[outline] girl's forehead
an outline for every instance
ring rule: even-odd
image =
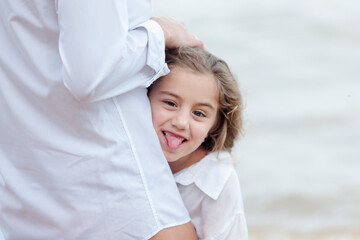
[[[206,79],[210,81],[214,81],[215,79],[213,74],[209,72],[200,72],[187,67],[172,67],[169,74],[164,77],[166,78],[170,78],[174,81],[181,81],[185,78],[195,78],[193,79],[199,78]]]
[[[217,101],[219,95],[218,94],[217,86],[215,78],[212,74],[204,73],[197,73],[189,69],[183,68],[173,68],[171,72],[160,80],[160,81],[157,85],[157,92],[170,92],[188,99],[197,99],[202,98],[211,99]]]
[[[170,69],[170,73],[173,72],[178,72],[178,71],[191,73],[196,75],[201,74],[209,74],[203,69],[202,71],[193,69],[193,68],[186,66],[181,65],[177,66],[171,66]]]

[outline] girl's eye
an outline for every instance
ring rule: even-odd
[[[166,100],[162,102],[166,103],[165,104],[171,107],[176,107],[176,103],[172,101]]]
[[[193,114],[198,117],[206,117],[205,113],[204,113],[201,111],[194,111]]]

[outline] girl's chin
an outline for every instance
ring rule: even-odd
[[[167,162],[174,162],[178,160],[179,158],[176,157],[168,154],[165,154],[165,155]]]
[[[178,159],[169,158],[165,158],[167,159],[167,163],[168,161],[169,163],[177,161]]]

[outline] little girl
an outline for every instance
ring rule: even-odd
[[[166,60],[171,72],[153,83],[148,92],[151,105],[153,124],[163,151],[173,173],[183,200],[188,210],[199,239],[240,240],[248,240],[248,235],[238,177],[233,166],[230,152],[235,140],[241,131],[242,121],[242,104],[241,97],[236,80],[225,62],[204,50],[191,48],[181,48],[167,51]]]

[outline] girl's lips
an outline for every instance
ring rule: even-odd
[[[167,131],[163,131],[163,134],[165,138],[167,146],[171,149],[175,149],[179,148],[182,143],[186,141],[186,139],[185,138],[181,136]]]

